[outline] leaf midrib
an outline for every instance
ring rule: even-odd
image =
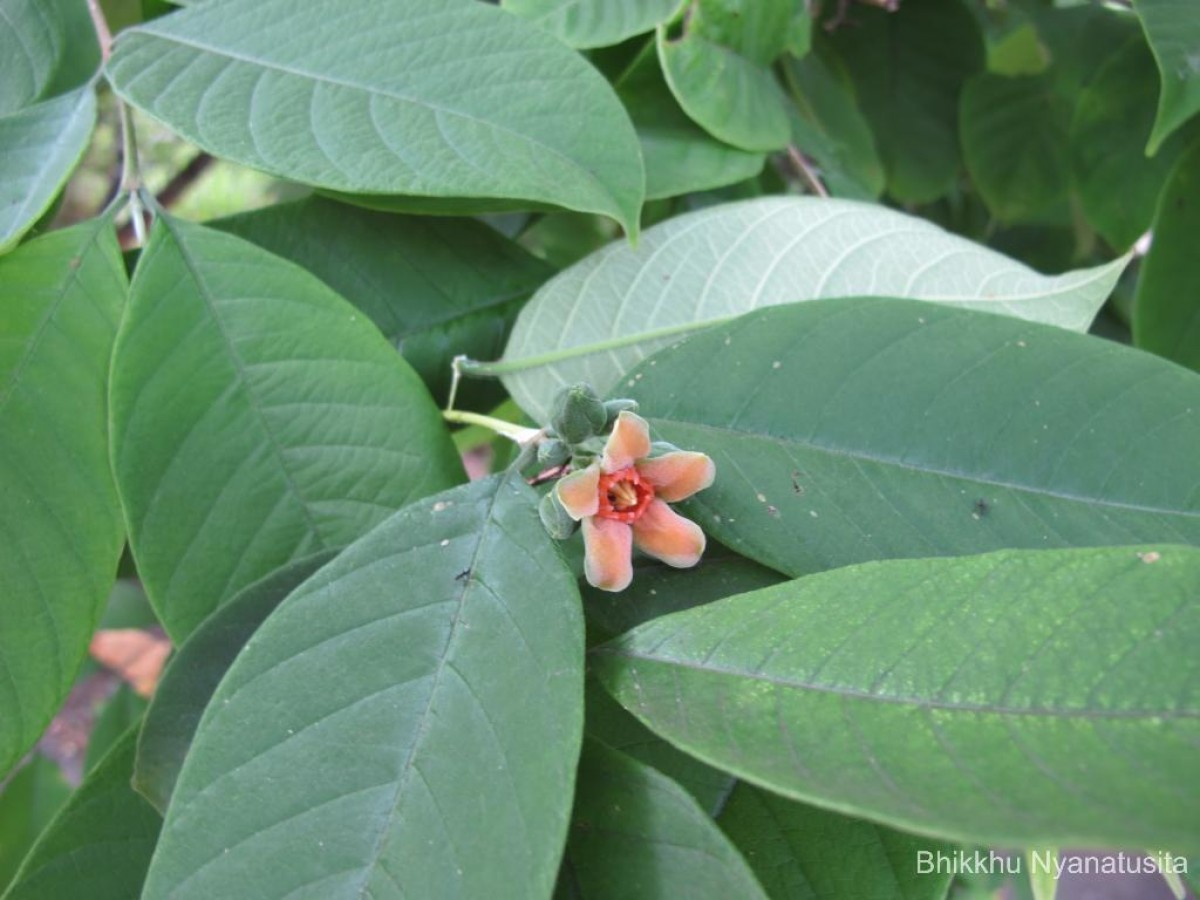
[[[516,132],[500,123],[486,120],[462,111],[372,86],[319,74],[200,43],[155,30],[145,29],[130,33],[142,35],[268,71],[272,71],[298,78],[395,100],[452,117],[456,117],[511,136],[521,142],[527,143],[559,159],[580,174],[620,209],[621,203],[590,169],[581,165],[557,149],[546,144],[533,135]],[[443,137],[442,139],[460,159],[466,160],[458,150]]]
[[[726,436],[733,435],[740,439],[750,438],[771,443],[788,448],[794,448],[851,460],[898,468],[924,475],[962,480],[977,484],[1090,505],[1158,515],[1183,517],[1189,519],[1200,519],[1200,510],[1170,509],[1052,490],[1048,488],[998,480],[968,473],[915,465],[891,458],[871,454],[857,450],[824,446],[797,438],[785,438],[754,431],[740,430],[730,426],[717,426],[680,419],[668,419],[660,417],[649,419],[655,426],[674,425],[696,429]]]
[[[699,663],[689,660],[654,655],[625,648],[613,649],[599,648],[592,652],[617,658],[679,668],[704,674],[766,684],[776,687],[834,696],[851,700],[912,707],[928,711],[941,711],[959,713],[980,713],[999,716],[1099,720],[1138,720],[1145,719],[1200,720],[1200,710],[1147,710],[1143,709],[1113,710],[1075,708],[1017,707],[983,703],[955,702],[912,696],[879,694],[853,687],[813,683],[757,672]]]

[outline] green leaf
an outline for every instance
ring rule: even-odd
[[[1098,70],[1075,101],[1070,140],[1072,172],[1086,218],[1101,236],[1118,250],[1127,249],[1150,227],[1160,191],[1188,138],[1178,133],[1161,145],[1153,158],[1146,159],[1143,150],[1152,127],[1155,74],[1152,57],[1140,35],[1132,38]]]
[[[77,87],[90,78],[99,66],[100,53],[86,5],[82,0],[6,0],[0,22],[0,116],[5,116]]]
[[[854,7],[854,26],[840,27],[831,39],[855,81],[860,108],[872,126],[886,174],[888,193],[901,202],[916,203],[932,201],[947,192],[957,176],[960,160],[957,125],[960,87],[964,81],[985,68],[985,49],[974,17],[960,0],[904,0],[898,12]]]
[[[784,798],[744,782],[738,782],[721,811],[718,824],[743,855],[773,900],[843,900],[846,896],[880,900],[944,900],[953,875],[947,873],[923,873],[918,870],[919,852],[952,852],[952,846]]]
[[[238,238],[161,215],[141,257],[112,364],[113,461],[140,576],[167,631],[177,642],[236,591],[292,560],[349,543],[405,504],[461,480],[461,467],[438,412],[420,380],[363,316],[309,273]]]
[[[709,547],[698,566],[681,571],[649,558],[635,560],[633,583],[618,595],[583,585],[584,610],[590,627],[614,637],[654,618],[735,594],[779,583],[785,576],[719,546]]]
[[[1180,159],[1163,190],[1154,224],[1153,240],[1139,276],[1133,318],[1133,334],[1136,345],[1200,371],[1200,271],[1196,257],[1196,238],[1200,231],[1200,141]]]
[[[1006,551],[968,558],[886,561],[845,568],[735,597],[652,621],[592,653],[592,667],[615,696],[658,734],[713,765],[786,796],[921,833],[1002,846],[1198,846],[1196,816],[1200,795],[1195,746],[1200,734],[1200,658],[1192,651],[1200,635],[1200,549],[1165,545],[1139,552],[1136,548]]]
[[[992,214],[1004,222],[1027,221],[1065,200],[1069,186],[1067,107],[1055,92],[1053,81],[1046,75],[1003,76],[984,72],[971,78],[964,87],[961,100],[960,123],[964,159],[970,175]]]
[[[646,171],[646,199],[658,199],[707,190],[736,183],[755,176],[760,172],[765,161],[764,154],[744,151],[714,139],[694,123],[682,110],[665,82],[656,57],[655,45],[651,41],[614,85],[633,122],[641,144]]]
[[[81,896],[81,874],[85,876],[87,900],[128,900],[139,895],[162,822],[159,816],[130,786],[133,765],[136,730],[129,730],[91,772],[46,829],[21,868],[3,900],[75,900]]]
[[[750,2],[746,0],[691,0],[683,36],[674,39],[662,25],[657,32],[658,57],[668,86],[687,115],[715,138],[744,150],[756,152],[778,150],[787,145],[789,132],[784,96],[768,66],[786,47],[795,4],[789,0]]]
[[[261,627],[228,671],[205,714],[175,790],[144,897],[241,897],[249,878],[264,896],[306,893],[327,900],[362,897],[547,896],[553,884],[569,818],[582,724],[583,628],[574,581],[539,521],[534,493],[513,473],[479,481],[407,507],[345,551],[289,597]]]
[[[8,778],[0,791],[0,895],[7,888],[23,859],[51,819],[73,792],[55,761],[36,753],[27,763]]]
[[[1006,547],[1040,548],[1108,545],[1157,540],[1200,544],[1200,376],[1149,355],[1108,341],[1015,320],[904,300],[859,298],[821,301],[756,312],[659,354],[635,373],[634,396],[660,439],[710,454],[716,463],[717,482],[688,503],[688,514],[722,543],[770,567],[795,576],[872,559],[973,554]]]
[[[875,200],[884,189],[884,172],[870,127],[860,111],[844,66],[830,47],[823,45],[818,52],[811,53],[801,60],[788,60],[784,68],[794,105],[788,108],[793,141],[799,150],[815,159],[827,188],[833,196],[865,200]]]
[[[112,585],[123,543],[120,510],[109,467],[105,395],[110,355],[128,284],[110,220],[97,219],[39,238],[0,259],[0,498],[0,598],[0,774],[8,772],[41,734],[71,688]]]
[[[1200,111],[1200,18],[1193,0],[1135,0],[1134,5],[1157,63],[1161,81],[1157,111],[1146,154],[1154,154],[1168,136]]]
[[[581,897],[642,898],[662,896],[667,884],[672,895],[697,900],[753,899],[766,897],[745,862],[704,811],[684,789],[664,775],[595,740],[587,740],[580,763],[577,794],[564,876]]]
[[[440,402],[448,396],[453,356],[461,354],[487,359],[499,354],[520,305],[554,270],[482,223],[463,219],[420,218],[381,214],[315,197],[244,214],[211,224],[306,268],[367,315],[414,368]]]
[[[158,684],[139,735],[133,781],[135,789],[161,812],[165,811],[204,710],[225,673],[241,649],[266,618],[295,588],[336,555],[336,551],[326,551],[283,567],[249,586],[205,620],[176,652]]]
[[[212,0],[123,32],[115,43],[107,74],[119,94],[207,151],[276,175],[343,192],[539,202],[609,215],[635,234],[643,195],[643,177],[636,137],[610,87],[581,57],[539,29],[495,7],[470,0],[348,0],[339,4],[335,23],[324,0]]]
[[[129,684],[122,683],[97,711],[88,737],[82,772],[88,773],[96,766],[128,731],[139,726],[147,706],[147,701],[133,690]]]
[[[501,362],[491,370],[504,373],[505,386],[531,417],[544,422],[551,401],[563,384],[587,381],[601,394],[628,389],[618,381],[641,360],[684,333],[711,326],[753,309],[804,300],[860,294],[908,297],[982,309],[1085,331],[1128,262],[1123,258],[1095,268],[1049,278],[985,248],[945,232],[925,220],[872,205],[814,198],[772,197],[714,207],[678,217],[648,230],[636,249],[616,243],[548,281],[520,313]]]
[[[647,32],[672,18],[685,0],[565,0],[501,0],[501,5],[505,10],[528,20],[553,34],[569,46],[580,49],[610,46]]]
[[[0,252],[7,251],[49,209],[60,189],[81,158],[88,144],[96,119],[95,94],[89,85],[75,91],[10,114],[0,118],[0,217]]]

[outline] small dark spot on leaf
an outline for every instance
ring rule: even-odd
[[[82,263],[81,257],[75,256],[70,259],[68,264],[70,269],[78,269]]]
[[[465,580],[469,578],[472,571],[468,568],[459,573],[455,578],[456,581],[460,581]]]
[[[973,503],[972,516],[976,519],[980,519],[987,515],[990,509],[989,504],[983,498],[979,498]]]
[[[802,495],[805,493],[805,489],[798,481],[800,475],[799,471],[793,471],[791,474],[791,482],[793,491],[798,495]]]

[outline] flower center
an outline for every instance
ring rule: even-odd
[[[642,516],[654,496],[654,487],[643,480],[635,468],[631,466],[610,474],[601,474],[599,482],[599,505],[598,516],[631,524]]]

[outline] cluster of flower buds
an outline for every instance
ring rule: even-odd
[[[683,451],[667,443],[651,442],[648,423],[636,414],[637,402],[625,399],[602,401],[588,385],[567,386],[555,399],[548,434],[538,447],[538,461],[548,467],[570,467],[570,472],[556,482],[538,509],[549,535],[562,541],[582,525],[585,548],[585,578],[595,587],[610,591],[621,591],[631,583],[633,547],[674,567],[694,567],[705,549],[705,537],[698,525],[674,512],[667,504],[680,501],[711,485],[716,474],[712,460],[703,453]]]

